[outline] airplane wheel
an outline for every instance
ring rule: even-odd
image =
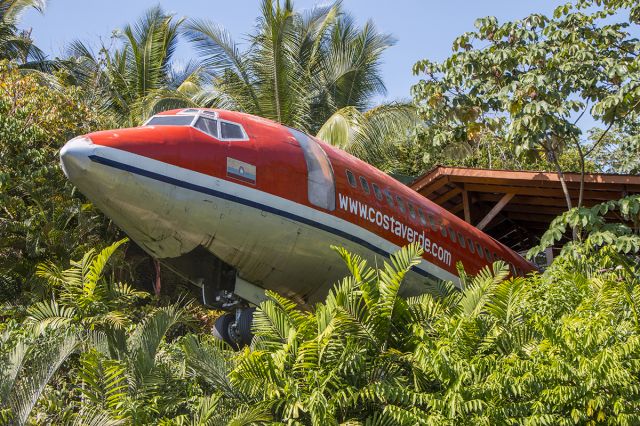
[[[224,341],[235,349],[237,348],[237,344],[232,340],[231,335],[231,328],[235,319],[235,315],[232,313],[227,313],[218,318],[215,322],[212,330],[212,334],[218,339]]]
[[[252,340],[253,335],[252,331],[253,315],[256,308],[248,308],[241,310],[238,320],[236,324],[237,333],[239,334],[241,345],[250,345]]]

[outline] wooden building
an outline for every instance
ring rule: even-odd
[[[523,252],[536,245],[555,217],[567,210],[567,205],[558,175],[552,172],[495,170],[438,166],[417,179],[410,185],[414,190],[467,221],[518,252]],[[640,193],[640,175],[603,174],[585,175],[584,206],[591,206],[609,200],[617,200],[627,195]],[[566,173],[565,178],[575,207],[578,201],[580,173]]]

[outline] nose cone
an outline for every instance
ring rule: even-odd
[[[81,136],[71,140],[64,145],[60,152],[61,165],[64,172],[68,179],[76,185],[87,175],[91,162],[90,156],[94,153],[95,147],[92,141],[87,137]]]

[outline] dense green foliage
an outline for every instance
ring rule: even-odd
[[[3,324],[0,356],[8,360],[0,385],[2,399],[9,402],[1,414],[20,424],[27,420],[53,423],[98,421],[129,424],[252,424],[271,421],[290,424],[376,424],[399,425],[430,424],[636,424],[640,419],[640,316],[639,259],[626,256],[622,263],[614,246],[606,244],[596,251],[575,249],[558,258],[546,272],[523,278],[508,278],[509,268],[500,261],[471,278],[461,268],[461,292],[446,282],[429,288],[427,294],[406,299],[398,295],[405,273],[421,259],[418,247],[403,248],[379,269],[372,269],[360,258],[338,248],[349,273],[312,312],[302,311],[294,303],[274,293],[258,308],[254,322],[255,337],[252,346],[236,353],[206,335],[193,334],[188,325],[194,321],[194,308],[183,304],[145,308],[142,304],[126,313],[115,310],[112,304],[135,306],[130,300],[144,295],[104,276],[106,263],[119,243],[96,254],[91,252],[65,272],[44,265],[40,272],[52,283],[53,302],[40,302]],[[58,368],[65,372],[54,379],[55,387],[45,384]]]
[[[493,16],[476,20],[477,31],[464,33],[453,42],[454,55],[439,64],[425,59],[415,64],[414,72],[425,76],[412,90],[421,115],[427,123],[423,129],[425,162],[430,163],[468,157],[471,164],[499,168],[539,168],[556,170],[561,177],[564,170],[585,171],[592,167],[593,155],[611,128],[616,126],[622,151],[638,152],[637,124],[640,99],[640,64],[638,60],[639,41],[634,36],[640,25],[637,1],[599,1],[583,0],[558,7],[552,18],[536,13],[516,21],[500,23]],[[606,128],[593,132],[591,141],[584,137],[579,126],[581,119],[590,116]],[[567,204],[569,208],[574,204],[567,193]],[[576,205],[581,206],[582,196]]]
[[[37,263],[46,259],[55,262],[66,262],[100,241],[100,236],[106,236],[103,225],[105,221],[99,218],[97,212],[79,196],[61,172],[57,151],[67,140],[105,124],[98,118],[97,114],[84,104],[82,92],[74,87],[55,88],[43,83],[37,74],[23,74],[15,67],[5,62],[0,63],[0,236],[0,302],[15,298],[19,293],[20,281],[29,281]]]

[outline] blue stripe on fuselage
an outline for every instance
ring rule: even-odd
[[[219,198],[237,203],[264,211],[314,227],[346,239],[367,248],[372,251],[388,258],[391,255],[386,251],[360,238],[343,231],[313,220],[260,203],[223,192],[184,181],[154,172],[143,169],[124,163],[96,155],[90,155],[89,158],[94,162],[159,181]],[[412,269],[420,275],[433,280],[441,280],[433,274],[416,267]]]

